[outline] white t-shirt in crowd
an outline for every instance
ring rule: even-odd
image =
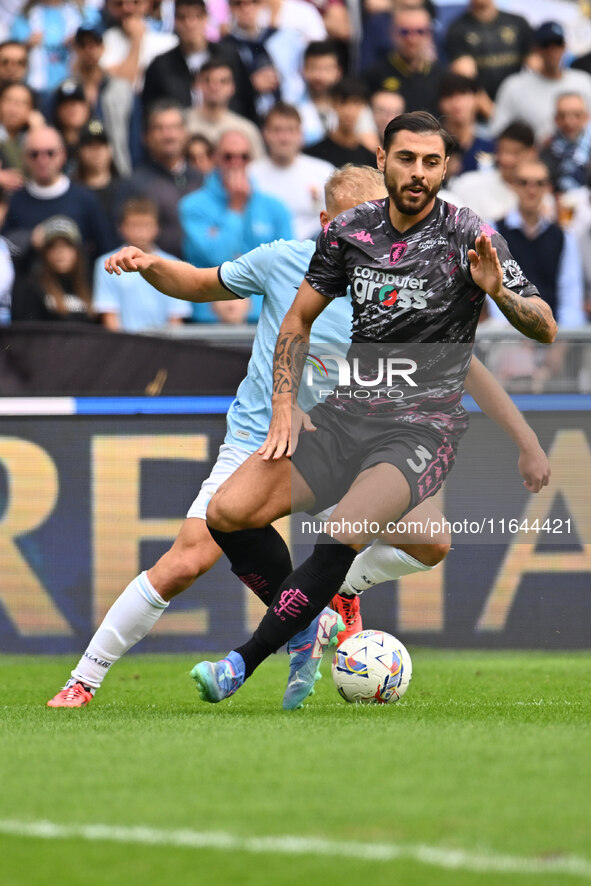
[[[178,44],[178,39],[176,35],[147,30],[142,38],[139,56],[139,74],[134,87],[136,91],[140,91],[143,85],[144,72],[150,63],[158,56],[168,51]],[[131,42],[119,26],[115,26],[106,30],[103,37],[104,45],[104,51],[100,61],[101,67],[107,69],[120,64],[129,56]]]
[[[570,92],[582,94],[591,112],[591,75],[579,70],[564,69],[560,78],[555,80],[547,78],[536,72],[528,70],[509,76],[501,85],[497,94],[495,111],[490,122],[490,129],[493,135],[498,136],[510,123],[519,120],[529,124],[533,130],[538,143],[553,133],[555,126],[554,122],[556,99],[560,94]]]
[[[320,231],[319,213],[324,207],[324,183],[334,170],[334,166],[327,161],[300,154],[289,167],[282,167],[273,163],[269,157],[259,159],[250,164],[249,173],[259,190],[277,197],[292,211],[295,235],[298,240],[315,239]]]

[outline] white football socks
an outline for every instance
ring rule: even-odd
[[[350,594],[360,594],[365,590],[380,583],[398,579],[403,576],[422,571],[427,571],[435,567],[427,566],[400,549],[387,544],[380,540],[375,540],[372,544],[358,555],[353,562],[340,589],[339,593]]]
[[[112,605],[90,642],[78,664],[72,672],[72,678],[95,690],[99,688],[111,665],[133,646],[147,635],[169,604],[159,594],[149,581],[146,572],[142,572],[127,587]]]

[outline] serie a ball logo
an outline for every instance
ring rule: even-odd
[[[412,663],[408,651],[398,639],[382,631],[364,630],[346,639],[337,649],[332,666],[332,676],[339,693],[345,701],[353,703],[374,704],[384,704],[398,701],[406,692],[412,676]]]

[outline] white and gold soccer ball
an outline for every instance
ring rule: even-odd
[[[364,630],[346,639],[338,648],[332,664],[332,677],[339,693],[346,702],[368,704],[383,704],[398,701],[406,692],[412,676],[412,662],[406,647],[395,637],[385,632],[372,630]]]

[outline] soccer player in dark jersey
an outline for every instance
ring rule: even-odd
[[[558,330],[550,309],[523,275],[503,239],[468,208],[459,209],[437,198],[446,169],[452,139],[435,118],[424,111],[395,117],[385,129],[384,147],[377,150],[378,167],[383,171],[389,198],[363,204],[336,217],[320,235],[308,272],[279,330],[274,361],[273,417],[266,442],[223,484],[211,501],[206,515],[210,531],[238,574],[257,574],[266,581],[269,537],[258,534],[275,519],[295,510],[317,511],[338,499],[327,531],[319,534],[312,555],[279,584],[274,598],[252,638],[219,662],[201,662],[192,671],[202,698],[214,703],[234,693],[255,668],[314,618],[338,590],[358,550],[427,497],[436,492],[453,466],[458,441],[468,426],[461,398],[479,314],[487,292],[514,327],[537,342],[552,343]],[[305,415],[294,404],[307,353],[311,324],[333,297],[344,297],[350,285],[353,302],[352,342],[348,358],[353,367],[353,384],[348,377],[327,400]],[[404,380],[389,378],[372,399],[365,396],[372,386],[371,359],[383,369],[390,353]]]

